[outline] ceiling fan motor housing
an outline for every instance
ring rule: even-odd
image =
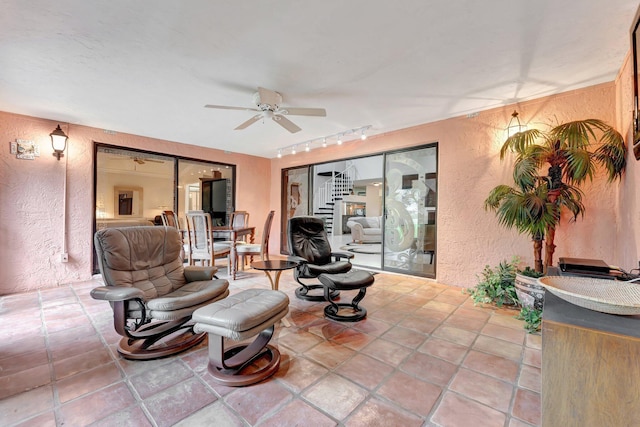
[[[253,101],[260,110],[265,111],[277,111],[282,101],[282,97],[279,93],[275,92],[270,92],[267,100],[262,98],[259,92],[255,92],[253,96]]]

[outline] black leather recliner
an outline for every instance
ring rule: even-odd
[[[334,274],[345,273],[351,270],[352,266],[350,261],[355,255],[348,252],[333,252],[328,239],[323,220],[319,218],[310,216],[299,216],[288,219],[288,242],[290,255],[287,259],[300,263],[294,270],[294,278],[302,286],[295,291],[297,298],[313,301],[325,301],[323,291],[316,295],[308,295],[309,291],[315,289],[323,289],[322,284],[305,284],[300,279],[314,279],[323,274]],[[330,296],[335,299],[340,293],[335,290]]]

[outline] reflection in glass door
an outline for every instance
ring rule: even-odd
[[[288,254],[287,225],[289,219],[295,216],[310,215],[309,204],[309,166],[282,170],[282,196],[281,200],[282,206],[280,242],[281,242],[281,254]]]
[[[387,154],[385,158],[384,242],[383,263],[384,270],[431,277],[435,277],[437,188],[437,144],[428,147]]]

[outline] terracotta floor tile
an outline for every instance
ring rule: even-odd
[[[440,325],[440,321],[436,320],[426,319],[414,316],[409,316],[402,320],[399,325],[406,328],[411,329],[424,334],[430,334]]]
[[[169,363],[148,370],[138,375],[130,377],[130,383],[138,393],[141,399],[146,399],[193,376],[193,372],[182,362],[178,360],[174,360]]]
[[[345,422],[345,426],[350,427],[388,427],[392,426],[413,427],[418,427],[423,425],[422,419],[399,408],[386,402],[384,402],[378,399],[372,398],[361,407]]]
[[[354,350],[360,350],[371,342],[376,339],[375,337],[358,330],[350,328],[346,328],[338,334],[334,336],[331,340],[346,347],[350,348]]]
[[[398,344],[382,339],[377,339],[362,350],[362,353],[370,356],[394,367],[399,365],[411,352],[411,350]]]
[[[118,412],[134,404],[136,401],[126,385],[122,382],[81,397],[61,406],[59,410],[60,419],[58,420],[62,425],[69,426],[85,426]],[[105,402],[110,402],[106,406]]]
[[[354,355],[355,351],[331,341],[327,342],[323,342],[304,353],[305,357],[317,362],[326,368],[333,369]]]
[[[14,427],[57,427],[57,425],[54,411],[50,411],[16,424],[11,425]]]
[[[523,363],[532,366],[540,368],[541,366],[541,350],[536,349],[527,347],[525,347],[524,352]]]
[[[508,412],[509,406],[513,393],[513,385],[467,369],[462,369],[456,373],[449,387],[452,390],[471,399],[479,402],[505,413]]]
[[[51,383],[51,372],[48,364],[46,365],[42,365],[25,370],[17,372],[11,375],[0,377],[0,399],[2,399]]]
[[[432,418],[435,423],[442,426],[450,426],[463,427],[467,426],[482,427],[490,427],[503,426],[505,422],[506,418],[505,414],[491,408],[465,398],[454,393],[448,392],[444,396],[437,408]]]
[[[431,383],[419,380],[401,372],[397,372],[390,377],[378,390],[378,394],[392,401],[412,413],[426,417],[431,411],[433,406],[438,399],[443,389]]]
[[[84,371],[57,381],[56,386],[60,403],[65,403],[82,395],[90,393],[107,386],[120,382],[122,378],[120,371],[114,362],[99,366],[93,369]]]
[[[246,425],[239,416],[232,411],[221,401],[217,401],[175,424],[174,427],[214,426],[217,427],[242,427]]]
[[[461,345],[469,346],[478,338],[478,334],[474,332],[450,326],[444,324],[438,328],[433,332],[433,336],[457,343]]]
[[[497,315],[491,316],[488,322],[492,324],[508,327],[517,330],[523,330],[524,321],[516,319],[519,313],[519,310],[508,309],[504,309],[504,315],[495,316]]]
[[[414,349],[421,345],[427,339],[428,335],[417,331],[399,326],[395,326],[384,334],[382,338],[388,341],[394,342],[409,348]]]
[[[479,332],[486,324],[486,320],[471,318],[460,315],[456,312],[450,316],[444,321],[444,325],[474,332]]]
[[[282,407],[292,399],[292,395],[286,388],[275,381],[271,380],[263,382],[247,387],[238,388],[224,398],[225,402],[244,419],[253,426],[256,423]]]
[[[519,387],[523,388],[539,393],[541,392],[541,369],[533,366],[523,365],[520,374],[518,384]]]
[[[346,417],[361,403],[365,400],[368,394],[366,390],[343,378],[334,374],[330,374],[304,392],[302,396],[312,404],[316,406],[331,416],[338,420],[342,420]]]
[[[192,377],[146,399],[143,403],[159,427],[170,426],[194,413],[217,399],[215,395],[208,390],[200,381]]]
[[[208,370],[208,341],[180,354],[157,360],[137,361],[123,359],[116,349],[121,337],[114,331],[112,310],[108,303],[91,299],[88,292],[102,282],[94,280],[47,290],[41,305],[40,291],[0,298],[0,334],[6,339],[0,341],[0,393],[18,393],[0,400],[1,423],[14,426],[95,425],[165,426],[213,425],[223,427],[290,426],[301,420],[305,425],[392,426],[398,425],[431,427],[468,426],[496,425],[514,427],[538,427],[540,415],[539,373],[542,335],[523,334],[522,322],[513,319],[514,310],[477,306],[458,288],[442,285],[426,279],[380,273],[361,304],[370,311],[365,321],[351,323],[334,321],[323,317],[324,302],[303,301],[294,296],[297,285],[290,270],[281,276],[280,287],[290,298],[289,328],[278,323],[271,343],[282,351],[280,371],[262,383],[240,388],[216,384]],[[230,283],[230,293],[268,285],[263,273],[247,269]],[[497,399],[496,384],[512,388],[511,410],[504,410],[504,400]],[[226,271],[219,271],[220,277],[227,278]],[[477,390],[479,382],[483,384],[482,394]]]
[[[466,346],[460,345],[452,342],[437,338],[430,338],[417,350],[419,351],[448,361],[457,365],[459,365],[470,349]]]
[[[151,427],[152,425],[144,413],[140,406],[137,405],[130,407],[112,414],[92,424],[91,427],[112,427],[116,426],[121,427]]]
[[[520,360],[523,352],[523,348],[521,345],[486,336],[480,335],[473,345],[473,349],[516,360]]]
[[[531,424],[536,425],[540,425],[541,417],[541,401],[540,394],[527,390],[519,389],[517,390],[512,412],[514,416]]]
[[[326,319],[319,319],[303,327],[305,330],[318,336],[323,339],[330,339],[339,333],[345,330],[346,326],[341,323]]]
[[[486,322],[491,317],[491,313],[486,310],[479,309],[476,307],[470,308],[465,305],[460,306],[454,313],[454,315],[476,320],[484,321]]]
[[[57,381],[70,376],[114,361],[109,351],[105,347],[98,349],[66,359],[59,360],[54,362],[54,371]]]
[[[433,383],[437,385],[444,386],[449,383],[451,378],[457,369],[457,366],[443,360],[421,353],[413,353],[400,366],[401,370],[416,377]]]
[[[516,361],[502,357],[473,350],[471,350],[463,362],[463,366],[476,371],[511,383],[515,383],[519,369],[519,365]]]
[[[353,328],[357,330],[361,331],[373,336],[380,336],[390,329],[392,325],[386,322],[373,319],[365,318],[364,320],[354,323]]]
[[[489,336],[511,342],[521,345],[523,344],[526,332],[524,329],[520,329],[520,330],[507,327],[490,323],[482,329],[481,334]]]
[[[312,425],[315,427],[329,427],[337,425],[336,421],[319,411],[300,399],[296,399],[285,406],[269,417],[260,424],[260,427],[283,427],[301,425]]]
[[[376,388],[390,373],[394,371],[393,367],[366,355],[359,354],[345,362],[335,370],[335,372],[360,385],[370,390]]]
[[[327,368],[307,359],[303,357],[293,357],[285,363],[281,362],[280,368],[274,377],[281,381],[295,392],[299,392],[307,387],[329,372]]]
[[[11,425],[25,419],[30,418],[44,411],[52,411],[54,407],[54,398],[52,386],[48,385],[49,386],[39,387],[35,389],[9,397],[0,400],[0,414],[2,414],[2,424],[7,425]]]
[[[301,353],[324,341],[315,334],[308,332],[303,329],[297,329],[278,339],[278,344],[286,347],[297,353]]]

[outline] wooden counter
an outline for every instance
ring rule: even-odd
[[[640,317],[611,315],[582,308],[565,301],[546,291],[542,327],[542,425],[546,427],[593,426],[640,426]]]

